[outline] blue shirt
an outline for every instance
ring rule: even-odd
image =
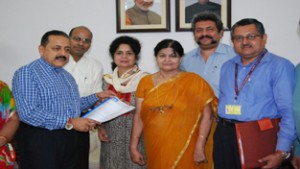
[[[67,71],[62,68],[58,68],[54,67],[48,63],[42,58],[22,67],[15,72],[13,79],[13,92],[19,117],[21,121],[30,125],[51,130],[58,129],[63,129],[69,118],[79,117],[81,110],[85,109],[93,105],[98,100],[96,94],[81,98],[80,98],[77,86],[75,80]]]
[[[298,139],[295,140],[295,146],[294,144],[295,149],[294,153],[295,157],[299,157],[300,155],[300,141],[299,143],[300,137],[300,65],[299,63],[296,67],[295,72],[295,83],[294,100],[294,107],[293,105],[294,110],[295,122],[297,131],[297,135]]]
[[[221,72],[220,95],[218,109],[218,114],[220,117],[242,121],[254,121],[265,118],[274,118],[281,117],[280,130],[278,134],[277,149],[284,151],[289,151],[292,143],[295,138],[295,127],[292,108],[293,102],[294,71],[294,65],[289,61],[283,58],[267,52],[251,75],[249,79],[241,90],[235,103],[234,99],[235,97],[235,64],[238,63],[238,78],[237,76],[238,87],[240,87],[249,71],[256,61],[257,59],[245,67],[241,61],[241,57],[237,56],[225,63],[222,68]],[[225,105],[241,105],[241,115],[231,115],[225,113]]]
[[[236,56],[236,54],[231,46],[226,45],[220,43],[217,48],[215,52],[210,56],[209,56],[207,61],[206,64],[201,54],[201,50],[199,47],[189,52],[185,55],[181,64],[181,69],[189,72],[193,72],[199,75],[207,81],[213,89],[216,96],[219,97],[219,91],[220,71],[223,64],[224,63],[235,56]]]

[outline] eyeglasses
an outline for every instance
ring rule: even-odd
[[[90,44],[92,40],[87,38],[82,38],[77,36],[73,36],[75,37],[70,38],[76,42],[81,42],[85,44]]]
[[[257,36],[258,37],[262,35],[256,34],[250,34],[246,36],[234,36],[233,39],[234,40],[238,42],[240,42],[244,41],[244,39],[251,41],[255,40]]]

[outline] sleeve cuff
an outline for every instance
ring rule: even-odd
[[[278,138],[276,149],[277,150],[286,151],[284,152],[289,152],[291,151],[292,141],[288,140],[289,139]]]

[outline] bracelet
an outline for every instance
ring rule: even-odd
[[[0,139],[3,139],[7,144],[8,140],[7,137],[6,137],[2,135],[0,135]]]
[[[140,136],[132,136],[132,138],[140,138]]]
[[[204,139],[208,138],[204,136],[205,135],[200,134],[199,137]]]

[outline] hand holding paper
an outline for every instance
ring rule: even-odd
[[[114,97],[109,98],[104,101],[100,104],[98,105],[92,110],[84,115],[83,117],[91,119],[98,121],[102,123],[108,121],[117,117],[128,112],[133,110],[135,107],[128,105],[123,102],[118,98],[114,96]]]

